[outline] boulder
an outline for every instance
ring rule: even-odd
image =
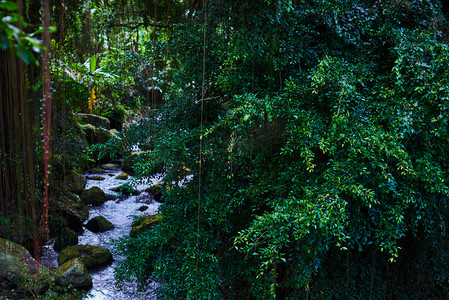
[[[137,220],[133,222],[131,232],[130,230],[130,235],[131,237],[135,237],[140,233],[147,230],[151,229],[159,222],[161,218],[159,214],[154,214],[156,215],[149,215],[138,218]]]
[[[122,184],[124,185],[119,185],[121,186],[111,188],[112,191],[120,193],[122,195],[130,196],[131,195],[135,196],[140,195],[141,192],[135,189],[131,186],[128,184]]]
[[[148,209],[149,207],[145,205],[144,205],[140,207],[139,208],[138,210],[142,212]]]
[[[68,246],[77,245],[78,243],[78,237],[76,233],[72,230],[71,229],[66,227],[61,232],[56,239],[53,247],[55,251],[59,251]]]
[[[107,172],[103,169],[99,168],[93,168],[89,170],[88,173],[93,174],[103,174]]]
[[[112,200],[116,200],[117,198],[117,196],[115,195],[109,194],[105,194],[105,200],[107,201]]]
[[[85,176],[78,174],[74,174],[66,177],[67,187],[68,188],[70,192],[80,195],[84,190],[87,182]]]
[[[40,293],[44,292],[55,278],[55,276],[53,272],[44,266],[39,264],[31,255],[27,249],[11,241],[0,238],[0,278],[4,279],[11,282],[23,290],[34,293],[38,292]]]
[[[77,231],[82,230],[83,223],[87,220],[89,216],[89,212],[88,208],[75,194],[71,193],[67,193],[57,198],[51,198],[49,207],[50,211],[49,213],[50,219],[50,226],[54,231],[59,233],[63,228],[67,226],[71,229]]]
[[[94,175],[92,176],[87,176],[87,179],[92,180],[96,180],[98,181],[105,180],[105,178],[99,175]]]
[[[116,179],[121,180],[127,180],[129,177],[127,173],[122,173],[118,175],[114,178]]]
[[[115,170],[120,168],[120,165],[119,164],[111,163],[105,163],[107,164],[103,164],[100,166],[102,169],[109,170]]]
[[[77,113],[77,117],[81,120],[81,122],[85,124],[89,124],[95,127],[99,128],[101,127],[108,130],[110,129],[110,120],[104,117],[92,114]]]
[[[98,187],[95,186],[91,188],[84,191],[83,192],[80,197],[84,204],[88,205],[89,204],[96,206],[102,205],[106,200],[105,199],[105,194],[103,190],[102,190]]]
[[[55,271],[56,278],[55,283],[63,287],[67,287],[70,286],[74,288],[85,289],[90,289],[92,286],[92,279],[86,267],[83,263],[79,258],[75,258],[70,260],[58,267]]]
[[[88,245],[75,245],[64,248],[59,254],[58,257],[58,264],[62,265],[70,260],[75,258],[79,258],[84,265],[88,268],[93,268],[101,266],[112,262],[112,255],[110,251],[106,248]]]
[[[106,217],[101,216],[97,216],[88,221],[86,225],[84,226],[88,229],[93,232],[104,232],[106,231],[114,228],[114,225],[105,218]]]
[[[157,184],[145,189],[146,192],[150,194],[154,197],[156,201],[160,202],[161,201],[162,193],[162,186],[161,184]]]
[[[90,124],[85,124],[87,125],[82,125],[82,128],[85,134],[86,140],[87,141],[89,145],[97,144],[102,143],[100,144],[106,143],[109,139],[113,137],[113,135],[110,131],[103,128],[99,128],[94,126]]]

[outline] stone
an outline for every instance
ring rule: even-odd
[[[102,266],[108,264],[112,262],[112,255],[110,251],[106,248],[96,246],[86,245],[75,245],[64,248],[59,254],[58,257],[58,264],[62,265],[70,260],[75,258],[79,258],[84,265],[88,268],[94,268]]]
[[[106,173],[106,171],[100,168],[93,168],[89,170],[88,173],[93,174],[102,174]]]
[[[55,278],[55,274],[50,270],[35,260],[26,248],[11,241],[0,238],[0,278],[4,279],[14,284],[23,290],[34,293],[38,292],[42,293],[47,290],[50,284]]]
[[[55,251],[59,251],[68,246],[77,245],[78,243],[78,237],[76,233],[72,230],[69,228],[65,227],[61,232],[56,239],[53,247]]]
[[[71,286],[72,288],[85,289],[90,289],[92,286],[92,279],[86,267],[83,263],[79,258],[75,258],[70,260],[58,267],[55,271],[56,278],[55,283],[63,287]]]
[[[78,174],[74,174],[66,177],[67,187],[69,190],[71,192],[79,195],[84,191],[87,181],[85,176]]]
[[[87,179],[91,180],[95,180],[100,181],[105,180],[105,178],[99,175],[94,175],[92,176],[87,176]]]
[[[144,205],[140,207],[139,208],[138,210],[142,212],[148,209],[149,207],[145,205]]]
[[[83,192],[80,197],[84,204],[88,205],[89,204],[96,206],[100,206],[101,205],[106,201],[105,198],[105,194],[103,190],[102,190],[98,187],[95,186],[91,188],[84,191]]]
[[[109,170],[115,170],[120,168],[120,165],[119,164],[111,163],[106,163],[108,164],[104,164],[100,166],[102,169]]]
[[[112,200],[116,200],[117,198],[117,196],[115,195],[105,193],[105,200],[107,201]]]
[[[130,230],[130,235],[131,237],[135,237],[140,233],[144,231],[152,229],[160,220],[161,218],[159,214],[154,214],[156,215],[148,215],[137,219],[137,221],[133,222],[131,232]]]
[[[92,114],[77,113],[76,115],[83,123],[92,125],[93,126],[99,128],[101,127],[108,130],[110,129],[110,120],[104,117]]]
[[[114,178],[116,179],[121,180],[127,180],[129,177],[127,173],[122,173],[118,175]]]
[[[114,225],[105,218],[106,217],[101,216],[97,216],[88,221],[86,225],[84,226],[88,229],[93,232],[104,232],[106,231],[114,228]]]
[[[49,207],[50,211],[49,213],[50,223],[51,228],[56,229],[56,232],[60,232],[66,225],[71,229],[77,231],[82,230],[82,226],[84,222],[88,219],[89,215],[89,209],[75,194],[71,193],[67,193],[57,198],[51,198]]]
[[[99,128],[94,126],[90,124],[86,124],[81,126],[85,134],[86,140],[87,141],[89,145],[98,144],[102,144],[106,143],[109,139],[113,137],[113,135],[110,131],[103,128]]]
[[[146,192],[150,194],[154,197],[156,201],[160,202],[162,197],[162,186],[161,184],[157,184],[145,189]]]

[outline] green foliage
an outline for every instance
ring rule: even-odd
[[[100,95],[96,112],[111,117],[117,113],[122,119],[127,110],[148,104],[152,109],[148,118],[133,122],[107,144],[91,146],[100,155],[123,155],[138,176],[149,176],[164,167],[164,185],[174,187],[165,192],[160,221],[152,230],[117,241],[116,250],[127,257],[116,270],[117,281],[137,280],[142,288],[152,275],[161,281],[161,299],[277,298],[422,298],[447,296],[447,202],[449,191],[446,181],[448,169],[448,73],[447,23],[439,1],[259,1],[207,1],[207,10],[202,10],[198,1],[158,3],[172,30],[155,32],[138,25],[147,23],[152,11],[142,1],[134,1],[135,11],[121,1],[116,6],[103,7],[94,1],[90,2],[96,37],[108,46],[98,53],[97,67],[110,76],[96,76],[80,63],[68,58],[64,66],[84,76],[72,80],[89,91],[94,80]],[[155,91],[164,92],[164,102],[154,98]],[[119,8],[130,15],[129,20],[120,17]],[[124,24],[117,24],[111,16],[116,16]],[[170,12],[180,14],[169,19]]]
[[[28,33],[23,30],[31,24],[24,22],[22,16],[16,12],[18,10],[18,6],[15,2],[2,0],[0,2],[0,49],[5,50],[9,48],[27,64],[34,63],[32,64],[39,65],[33,52],[40,53],[42,49],[41,41],[34,36],[38,35],[44,31],[40,29],[32,33]],[[50,30],[54,31],[54,27]]]

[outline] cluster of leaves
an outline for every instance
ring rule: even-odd
[[[16,12],[18,10],[18,6],[15,2],[3,0],[0,3],[0,49],[5,50],[9,48],[27,64],[33,63],[38,64],[34,53],[40,53],[42,49],[41,41],[36,36],[42,33],[44,29],[39,29],[32,33],[27,33],[24,29],[32,25],[25,22],[20,14]]]
[[[439,1],[260,1],[208,1],[207,9],[195,13],[175,30],[170,38],[173,71],[166,103],[152,132],[153,158],[165,164],[165,184],[179,181],[180,168],[187,165],[193,175],[164,194],[160,224],[145,234],[122,240],[117,248],[128,257],[117,270],[119,280],[136,278],[143,283],[152,275],[161,280],[161,296],[168,298],[243,298],[249,295],[264,299],[312,297],[335,298],[409,298],[442,297],[447,296],[447,218],[449,189],[446,183],[449,163],[445,155],[449,150],[447,127],[449,50],[445,33],[447,26]]]

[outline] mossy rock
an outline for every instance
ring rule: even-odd
[[[78,174],[73,174],[66,177],[67,187],[69,190],[71,192],[79,195],[84,191],[87,181],[85,176]]]
[[[89,145],[97,144],[101,143],[102,144],[106,143],[109,139],[113,137],[113,135],[110,131],[103,128],[99,128],[94,126],[90,124],[86,124],[81,126],[85,134],[86,140],[87,141]]]
[[[110,128],[110,122],[108,118],[92,114],[77,113],[76,115],[80,120],[82,123],[89,124],[95,127],[100,128],[100,127],[109,130]]]
[[[85,227],[91,231],[94,232],[104,232],[106,231],[114,228],[114,225],[105,218],[106,217],[101,216],[97,216],[88,221]]]
[[[101,165],[101,168],[107,170],[116,170],[120,168],[120,165],[115,163],[108,163]]]
[[[99,168],[93,168],[89,170],[88,173],[93,174],[103,174],[107,172],[103,169]]]
[[[129,196],[131,195],[135,196],[140,195],[141,192],[135,189],[131,186],[128,184],[124,184],[122,185],[117,187],[111,188],[112,191],[117,192],[123,195]]]
[[[58,261],[59,265],[63,264],[74,258],[79,258],[84,265],[88,268],[93,268],[108,264],[112,262],[112,255],[110,251],[106,248],[96,246],[86,245],[77,245],[71,246],[65,248],[59,253],[58,257]]]
[[[92,279],[88,271],[86,266],[83,264],[82,260],[78,258],[75,258],[70,260],[58,267],[55,271],[56,278],[55,283],[63,287],[69,287],[81,289],[90,289],[92,286]]]
[[[50,228],[56,232],[54,233],[59,233],[63,228],[67,226],[71,229],[77,231],[82,230],[82,226],[84,222],[88,219],[89,215],[89,209],[75,194],[67,192],[59,197],[58,198],[54,197],[51,198],[49,207],[50,211],[49,213],[50,219]]]
[[[103,177],[99,175],[95,175],[91,176],[87,176],[87,179],[91,180],[95,180],[100,181],[105,180],[105,177]]]
[[[156,215],[148,215],[140,217],[133,222],[131,232],[130,230],[130,235],[131,237],[135,237],[139,234],[143,232],[152,229],[159,222],[161,218],[159,214],[154,214]]]
[[[80,197],[84,204],[88,205],[89,204],[96,206],[102,205],[106,200],[105,199],[105,194],[103,190],[102,190],[98,187],[95,186],[91,188],[84,191],[83,192]]]
[[[0,238],[0,278],[11,282],[23,290],[34,293],[38,292],[43,293],[55,279],[55,274],[50,270],[35,260],[26,248],[11,241]]]
[[[150,194],[154,197],[156,201],[160,202],[164,202],[162,200],[162,197],[163,193],[168,191],[173,187],[171,186],[167,186],[164,188],[162,184],[156,184],[144,190]]]
[[[56,239],[53,248],[57,251],[59,251],[68,246],[77,245],[78,243],[78,237],[76,233],[72,230],[71,229],[66,227],[61,232]]]
[[[114,178],[116,179],[121,180],[127,180],[129,177],[127,173],[122,173],[118,175]]]

